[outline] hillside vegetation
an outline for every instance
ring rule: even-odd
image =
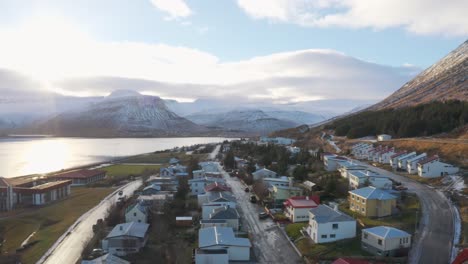
[[[326,126],[327,129],[334,129],[337,136],[346,136],[349,138],[356,138],[379,134],[383,133],[392,135],[399,138],[404,137],[428,136],[451,131],[468,123],[468,102],[464,102],[455,100],[444,102],[436,102],[398,109],[388,109],[376,111],[367,111],[339,119]]]

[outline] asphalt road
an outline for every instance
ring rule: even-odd
[[[237,178],[231,177],[226,173],[224,171],[224,176],[231,187],[232,191],[236,198],[239,212],[241,216],[243,227],[242,229],[248,231],[252,236],[253,250],[257,263],[286,263],[290,264],[299,263],[304,263],[298,254],[291,245],[288,240],[281,232],[276,224],[271,219],[259,220],[258,214],[264,210],[259,205],[250,203],[250,194],[244,191],[245,187]]]
[[[118,191],[122,190],[124,195],[129,196],[133,195],[133,192],[141,186],[142,182],[139,180],[130,183],[120,188],[104,199],[101,203],[80,217],[63,236],[58,239],[57,241],[41,259],[37,263],[63,264],[68,263],[76,263],[79,259],[84,248],[93,235],[92,226],[96,223],[98,219],[105,218],[108,209],[111,205],[116,203],[118,198]]]
[[[397,175],[391,172],[360,162],[362,164],[379,173],[402,183],[407,187],[409,192],[414,192],[420,199],[422,209],[422,213],[418,230],[415,237],[413,235],[413,247],[409,256],[409,263],[419,263],[424,264],[428,263],[435,264],[445,264],[450,263],[452,252],[455,233],[455,227],[454,220],[457,213],[456,209],[446,197],[439,191],[433,188],[415,181],[403,176]]]

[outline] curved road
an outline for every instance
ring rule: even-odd
[[[409,256],[409,263],[419,263],[424,264],[428,263],[435,264],[446,264],[451,262],[452,252],[455,233],[455,217],[458,213],[456,209],[443,193],[438,190],[405,177],[367,164],[362,162],[356,161],[356,162],[366,166],[370,169],[402,183],[407,187],[409,192],[415,193],[418,197],[421,203],[422,211],[418,230],[415,236],[413,236],[413,246]]]
[[[37,263],[48,263],[52,264],[63,263],[76,263],[80,258],[84,248],[93,235],[92,226],[96,223],[98,219],[105,218],[108,208],[117,202],[118,197],[117,193],[122,190],[124,195],[128,197],[132,195],[134,191],[138,189],[142,184],[142,180],[138,180],[129,183],[126,185],[118,189],[108,196],[95,207],[80,217],[67,231],[64,235],[58,239],[55,243]]]

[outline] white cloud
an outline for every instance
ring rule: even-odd
[[[306,101],[316,99],[334,99],[343,98],[361,100],[379,100],[397,89],[415,73],[415,67],[392,67],[364,61],[333,50],[313,49],[279,53],[233,62],[223,62],[216,56],[207,52],[185,47],[134,42],[99,42],[74,28],[64,21],[40,19],[14,30],[0,29],[0,68],[12,70],[38,79],[46,88],[71,94],[86,94],[103,95],[117,89],[132,89],[171,98],[195,99],[200,98],[233,98],[247,100],[270,100],[281,103]]]
[[[448,1],[442,0],[259,0],[255,1],[247,0],[237,0],[238,5],[249,15],[256,19],[268,19],[272,21],[297,24],[302,26],[319,27],[328,27],[335,26],[349,28],[372,28],[378,30],[395,27],[401,27],[410,32],[423,34],[459,35],[463,36],[468,34],[468,17],[465,13],[468,9],[468,0],[452,0]]]
[[[181,18],[190,16],[193,12],[192,11],[189,7],[184,1],[185,0],[151,0],[151,2],[155,7],[168,14],[169,14],[169,19]]]

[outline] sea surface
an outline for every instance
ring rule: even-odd
[[[134,155],[196,144],[223,142],[227,138],[213,137],[195,137],[173,138],[77,138],[36,138],[0,138],[0,177],[4,177],[8,178],[25,175],[45,173],[85,165],[108,161],[115,158]]]

